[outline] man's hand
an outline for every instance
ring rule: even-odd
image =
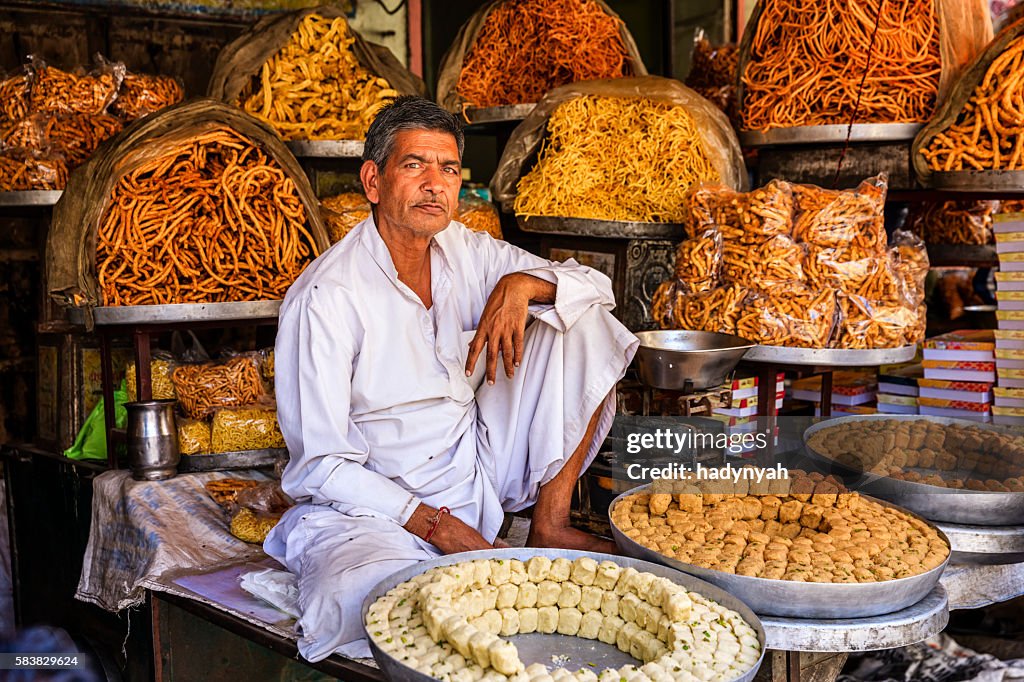
[[[429,542],[446,554],[486,549],[493,549],[495,545],[490,544],[474,529],[452,514],[442,514],[438,526]],[[405,529],[422,539],[429,533],[431,526],[431,521],[438,511],[421,503],[405,525]]]
[[[495,287],[488,299],[480,318],[476,334],[470,344],[466,368],[467,376],[471,375],[481,351],[486,347],[486,380],[490,385],[495,382],[499,351],[501,355],[506,376],[512,379],[515,368],[521,363],[529,305],[531,301],[550,303],[555,300],[556,285],[525,273],[513,273],[503,277]]]

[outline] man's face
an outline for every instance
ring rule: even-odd
[[[376,205],[378,223],[393,228],[409,230],[418,235],[433,236],[447,227],[457,206],[461,179],[461,166],[455,136],[442,132],[419,130],[408,130],[397,133],[393,150],[382,172],[373,161],[364,162],[361,174],[367,198]]]

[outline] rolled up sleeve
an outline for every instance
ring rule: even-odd
[[[282,312],[275,349],[275,377],[279,423],[291,456],[282,477],[282,490],[297,500],[330,505],[347,514],[379,517],[404,526],[420,501],[398,483],[366,466],[371,455],[365,440],[350,416],[352,367],[355,355],[353,339],[339,332],[339,317],[319,308],[314,300],[294,301]]]

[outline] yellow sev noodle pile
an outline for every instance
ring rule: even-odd
[[[525,216],[553,216],[640,222],[678,222],[684,217],[684,195],[689,186],[700,181],[718,182],[721,178],[707,156],[695,122],[685,108],[642,98],[621,98],[586,95],[567,101],[554,110],[547,124],[547,136],[535,167],[518,182],[515,212]]]
[[[269,123],[285,140],[306,139],[362,139],[380,107],[390,98],[398,96],[386,79],[377,77],[359,63],[352,49],[355,40],[344,18],[329,19],[311,13],[300,22],[290,41],[265,63],[239,96],[237,104],[247,112]]]

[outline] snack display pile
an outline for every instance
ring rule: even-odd
[[[86,161],[103,141],[117,133],[129,122],[182,100],[184,93],[178,81],[170,77],[128,73],[123,64],[102,61],[99,67],[89,74],[83,69],[65,71],[34,58],[16,74],[0,82],[0,191],[61,190],[65,188],[68,173]]]
[[[738,613],[660,576],[585,556],[574,559],[535,556],[525,561],[517,559],[480,559],[433,568],[402,583],[369,605],[365,624],[368,635],[378,648],[403,664],[445,682],[479,680],[602,680],[607,681],[730,680],[739,678],[756,666],[762,653],[757,631]],[[615,669],[598,670],[587,667],[572,671],[560,666],[551,671],[541,663],[525,666],[514,643],[502,638],[535,632],[573,636],[612,644],[637,659],[637,664]]]
[[[611,512],[612,524],[634,541],[665,556],[694,566],[737,575],[787,581],[823,583],[875,583],[923,574],[943,564],[949,556],[949,547],[935,529],[922,520],[855,493],[847,492],[837,480],[820,475],[791,472],[795,479],[772,482],[755,492],[718,488],[715,482],[664,482],[648,491],[624,497]]]
[[[377,76],[361,65],[352,49],[355,39],[347,22],[342,16],[331,19],[312,13],[303,18],[289,42],[267,61],[240,94],[236,104],[247,112],[271,125],[286,140],[347,139],[363,139],[378,110],[391,98],[399,94],[386,79]]]
[[[569,217],[629,222],[680,222],[685,216],[685,191],[693,184],[722,181],[706,150],[696,121],[685,107],[647,99],[583,95],[559,104],[548,120],[547,131],[536,165],[518,181],[514,209],[517,215]]]
[[[653,298],[653,318],[661,327],[732,333],[763,345],[814,348],[872,349],[905,347],[924,339],[924,282],[929,266],[923,242],[908,233],[896,233],[892,248],[887,248],[883,212],[886,188],[884,175],[864,181],[856,190],[829,190],[775,180],[747,194],[716,185],[700,185],[689,190],[683,220],[689,238],[677,248],[674,278],[661,284]]]
[[[895,480],[959,490],[1006,493],[1011,492],[1024,492],[1024,436],[966,424],[945,424],[923,419],[917,420],[872,419],[846,422],[816,431],[806,441],[814,451],[856,471],[879,474]]]

